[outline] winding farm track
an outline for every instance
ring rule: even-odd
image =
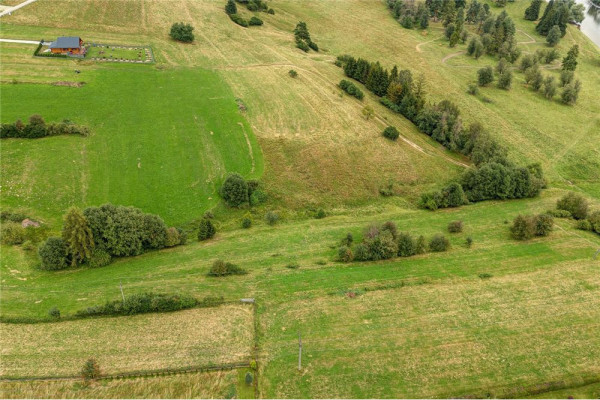
[[[1,12],[0,13],[0,17],[1,17],[8,14],[9,16],[13,12],[34,2],[38,0],[27,0],[13,7],[7,9]]]

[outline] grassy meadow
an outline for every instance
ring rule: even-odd
[[[3,350],[0,377],[65,376],[77,376],[86,359],[96,358],[103,374],[113,374],[135,371],[152,370],[242,362],[248,362],[252,343],[252,307],[226,305],[215,308],[195,309],[173,313],[140,315],[123,317],[99,318],[40,324],[3,324],[0,342]]]
[[[64,315],[120,297],[121,282],[127,295],[149,291],[186,293],[197,297],[222,296],[231,301],[253,296],[258,303],[257,348],[259,396],[268,398],[511,397],[598,397],[599,359],[600,282],[594,253],[600,246],[600,236],[577,230],[572,219],[556,219],[552,235],[520,243],[510,238],[509,223],[519,214],[540,213],[552,208],[568,190],[584,194],[595,211],[600,203],[600,50],[571,25],[558,47],[562,56],[574,42],[581,48],[576,76],[584,84],[577,105],[571,107],[549,100],[525,87],[522,73],[515,71],[512,90],[485,87],[477,97],[465,93],[478,68],[498,62],[487,55],[477,61],[464,55],[465,45],[449,48],[438,22],[425,31],[403,29],[390,15],[383,0],[278,0],[270,2],[276,15],[260,14],[266,25],[245,29],[233,24],[223,11],[225,0],[158,0],[40,0],[3,19],[2,37],[35,40],[75,34],[88,42],[151,46],[157,63],[148,66],[32,57],[34,46],[0,42],[0,120],[7,123],[39,112],[49,123],[68,119],[91,128],[90,137],[60,136],[34,140],[1,140],[2,209],[21,209],[59,231],[63,212],[70,206],[100,205],[105,202],[136,206],[161,216],[169,225],[183,225],[212,208],[218,232],[213,240],[199,243],[191,236],[187,245],[116,260],[106,267],[40,271],[35,250],[3,245],[0,266],[0,318],[46,320],[49,309],[56,307]],[[106,373],[249,360],[254,336],[251,309],[239,305],[172,313],[30,324],[0,323],[1,377],[74,374],[88,357],[95,356]],[[482,121],[518,163],[542,162],[550,186],[536,199],[493,201],[433,212],[416,209],[416,200],[422,191],[442,186],[467,168],[470,161],[441,147],[404,118],[387,110],[368,92],[362,102],[343,94],[337,85],[344,73],[332,63],[341,53],[381,61],[388,69],[394,64],[425,76],[430,101],[450,99],[460,106],[465,122]],[[243,384],[244,370],[239,371],[99,382],[89,387],[70,381],[0,383],[1,397],[129,398],[252,397],[255,393]],[[399,231],[428,237],[444,232],[453,245],[449,251],[383,261],[345,264],[337,261],[339,242],[349,231],[358,242],[369,223],[396,222]],[[266,205],[248,210],[231,210],[219,203],[218,189],[227,171],[260,179],[270,197]],[[524,54],[547,46],[522,14],[529,1],[517,1],[505,7],[517,25],[517,37]],[[302,19],[322,51],[304,53],[294,47],[292,28]],[[178,20],[195,25],[196,42],[182,45],[167,38],[170,25]],[[248,270],[248,275],[214,278],[206,275],[215,259],[230,261]],[[380,136],[387,124],[398,127],[400,139],[393,143]],[[283,218],[275,227],[264,223],[264,212],[274,208]],[[303,371],[297,371],[297,337],[300,330],[304,342]],[[447,234],[448,222],[463,220],[463,233]],[[251,230],[240,229],[240,218],[248,211],[254,220]],[[396,196],[382,199],[378,189],[393,183]],[[376,115],[367,121],[360,112],[365,105],[373,106]],[[326,219],[312,219],[311,208],[326,209]],[[543,71],[558,78],[558,61]],[[241,99],[248,111],[239,112],[235,99]]]

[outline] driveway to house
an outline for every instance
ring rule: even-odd
[[[0,17],[4,16],[5,15],[10,14],[15,11],[36,1],[38,0],[27,0],[15,6],[4,10],[5,11],[0,12]]]
[[[40,43],[40,41],[23,40],[11,39],[0,39],[0,42],[14,43],[29,44],[36,44],[36,45]]]

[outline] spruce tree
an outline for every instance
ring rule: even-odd
[[[443,11],[444,19],[443,23],[444,27],[448,26],[450,24],[455,22],[456,20],[456,6],[454,1],[446,1],[444,5]]]
[[[539,18],[539,14],[541,6],[543,2],[543,0],[532,0],[531,4],[530,5],[525,11],[525,18],[526,20],[535,21]]]
[[[228,0],[227,4],[226,5],[225,10],[228,15],[236,14],[237,12],[237,8],[236,4],[234,0]]]
[[[576,68],[578,63],[577,62],[578,53],[579,53],[578,45],[573,45],[565,57],[562,61],[562,69],[565,70],[571,71],[575,71]]]
[[[70,207],[66,214],[62,233],[62,237],[67,247],[68,251],[71,256],[71,265],[75,266],[90,258],[94,247],[94,239],[86,218],[81,210],[75,207]]]

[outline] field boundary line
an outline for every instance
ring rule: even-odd
[[[141,370],[126,372],[103,375],[98,378],[98,380],[109,380],[157,376],[176,375],[190,373],[203,372],[220,371],[246,368],[250,368],[250,362],[240,362],[238,363],[231,363],[212,365],[192,366],[177,368],[165,368],[150,370]],[[14,382],[37,381],[72,380],[83,379],[79,375],[63,375],[61,376],[48,376],[26,377],[12,377],[0,378],[0,382]]]

